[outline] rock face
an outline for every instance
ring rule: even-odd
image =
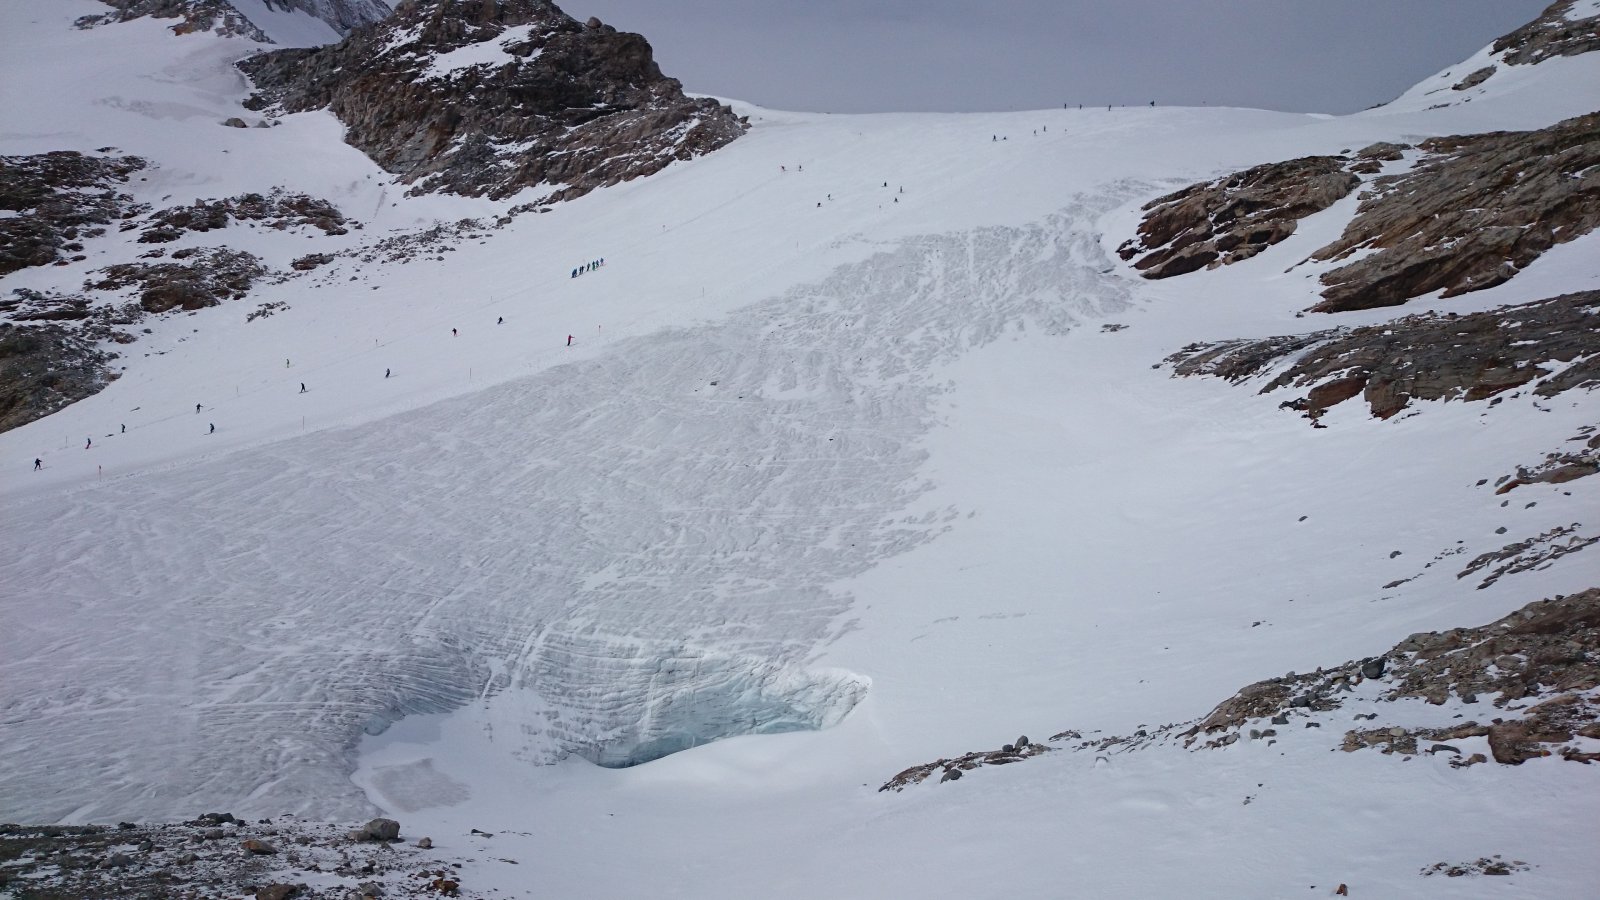
[[[80,29],[141,18],[180,19],[171,29],[176,35],[213,31],[224,36],[243,37],[263,43],[274,43],[249,17],[226,0],[100,0],[107,5],[115,7],[113,12],[82,17],[75,23]],[[327,23],[342,35],[359,26],[379,21],[389,15],[392,7],[384,0],[261,0],[268,10],[303,11]]]
[[[227,299],[243,299],[256,279],[265,274],[265,269],[253,254],[217,247],[200,249],[190,248],[173,253],[171,258],[178,262],[116,264],[103,269],[103,277],[85,284],[86,289],[112,291],[133,287],[139,289],[139,305],[148,313],[160,313],[175,309],[194,310],[216,305]]]
[[[176,240],[185,233],[204,232],[226,228],[234,221],[260,222],[279,231],[299,227],[314,227],[329,235],[347,234],[345,217],[333,203],[303,194],[285,192],[280,189],[266,195],[254,193],[212,201],[197,200],[191,205],[167,208],[153,213],[144,224],[139,239],[140,243],[164,243]]]
[[[263,0],[269,8],[275,7],[301,10],[329,24],[342,35],[347,34],[356,27],[380,21],[392,13],[392,4],[383,0]]]
[[[271,43],[270,39],[242,13],[224,0],[102,0],[106,5],[115,7],[114,12],[80,17],[75,23],[78,28],[89,28],[146,17],[160,19],[179,19],[169,30],[178,35],[195,33],[214,32],[222,36],[241,37],[264,43]]]
[[[80,330],[52,324],[22,326],[0,321],[0,433],[48,415],[71,403],[98,392],[111,380],[107,365],[112,355],[100,350]]]
[[[1154,200],[1142,207],[1147,213],[1138,229],[1138,238],[1127,241],[1117,251],[1125,261],[1144,253],[1134,264],[1146,278],[1160,279],[1247,259],[1293,234],[1298,220],[1325,209],[1346,196],[1361,182],[1358,177],[1347,170],[1345,157],[1318,156],[1259,166],[1207,183],[1196,184]]]
[[[1600,49],[1600,15],[1592,14],[1583,17],[1576,12],[1577,0],[1559,0],[1544,11],[1538,19],[1496,41],[1492,49],[1509,65],[1534,64],[1549,58],[1559,56],[1572,56]]]
[[[1293,356],[1295,360],[1260,389],[1263,394],[1285,387],[1308,390],[1304,396],[1282,404],[1317,419],[1334,405],[1360,395],[1377,418],[1388,418],[1404,410],[1412,400],[1484,400],[1508,390],[1531,385],[1534,394],[1547,398],[1571,389],[1600,387],[1600,291],[1587,291],[1471,315],[1418,314],[1375,326],[1327,330],[1304,335],[1190,345],[1167,359],[1180,376],[1211,375],[1237,382],[1259,375]]]
[[[1280,728],[1303,721],[1306,728],[1321,728],[1320,714],[1363,706],[1374,711],[1354,714],[1356,720],[1376,720],[1390,701],[1421,700],[1436,706],[1454,701],[1467,707],[1492,694],[1495,718],[1487,724],[1467,720],[1434,728],[1384,724],[1346,732],[1340,746],[1347,752],[1376,746],[1387,754],[1417,754],[1423,741],[1484,739],[1496,762],[1514,765],[1531,758],[1553,756],[1584,763],[1600,760],[1600,753],[1586,751],[1579,738],[1600,738],[1600,594],[1600,587],[1534,602],[1486,626],[1412,634],[1380,656],[1298,674],[1293,672],[1246,686],[1198,720],[1139,730],[1132,735],[1093,738],[1072,730],[1053,736],[1050,741],[1076,741],[1067,750],[1128,752],[1163,744],[1199,749],[1223,749],[1245,738],[1270,740],[1283,733],[1274,728],[1245,728],[1269,720]],[[925,779],[932,771],[926,765],[903,772],[882,789],[893,789]],[[1427,752],[1456,754],[1452,766],[1459,768],[1488,761],[1481,753],[1462,759],[1459,747],[1431,746]],[[1380,684],[1380,690],[1354,690],[1368,681]]]
[[[94,157],[71,151],[60,151],[31,156],[0,157],[0,209],[14,214],[0,219],[0,276],[31,266],[49,265],[62,259],[62,251],[82,250],[79,239],[97,234],[95,227],[129,217],[144,209],[116,189],[133,173],[145,168],[145,161],[136,157]]]
[[[1377,179],[1341,238],[1311,255],[1317,261],[1338,261],[1363,252],[1361,259],[1323,274],[1323,300],[1313,310],[1331,312],[1399,305],[1411,298],[1438,291],[1446,298],[1504,283],[1553,246],[1576,239],[1600,226],[1600,117],[1599,113],[1571,119],[1543,130],[1434,138],[1419,145],[1427,155],[1411,172]]]
[[[346,125],[346,140],[411,185],[414,193],[445,192],[502,199],[530,187],[546,191],[545,202],[573,198],[593,189],[653,173],[672,162],[712,151],[741,135],[744,125],[729,109],[712,100],[687,98],[678,82],[662,75],[644,38],[597,23],[581,24],[543,0],[406,0],[383,22],[355,29],[341,44],[308,50],[281,50],[253,57],[239,64],[260,91],[247,105],[255,109],[274,107],[291,112],[328,108]]]

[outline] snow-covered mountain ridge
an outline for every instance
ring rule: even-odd
[[[1596,234],[1566,231],[1587,214],[1587,168],[1529,171],[1568,193],[1565,205],[1515,204],[1522,233],[1574,211],[1507,279],[1447,297],[1434,285],[1393,306],[1314,311],[1340,267],[1383,256],[1383,240],[1324,258],[1316,252],[1367,231],[1369,202],[1442,203],[1426,180],[1490,132],[1541,134],[1594,111],[1600,53],[1506,67],[1453,105],[1403,101],[1340,119],[1229,109],[1052,110],[988,115],[801,116],[733,104],[751,130],[718,150],[529,214],[510,214],[527,197],[418,196],[342,139],[344,125],[324,110],[285,114],[260,129],[233,63],[255,46],[142,19],[74,30],[95,3],[0,6],[1,25],[30,39],[0,76],[36,89],[0,97],[0,154],[143,162],[83,193],[110,194],[104,223],[51,218],[50,258],[3,276],[16,310],[87,310],[85,319],[23,319],[13,329],[61,328],[135,305],[118,368],[106,389],[2,435],[0,601],[0,820],[172,821],[217,808],[279,823],[226,832],[287,843],[283,813],[350,820],[394,814],[468,895],[880,896],[1155,895],[1246,896],[1571,896],[1594,881],[1591,738],[1565,716],[1594,706],[1592,626],[1540,614],[1590,604],[1598,581],[1590,292],[1600,288]],[[337,869],[319,831],[313,847],[219,877],[238,845],[201,839],[198,862],[130,844],[124,867],[84,870],[30,855],[29,876],[80,886],[170,870],[217,894],[303,881],[310,897],[357,891],[370,842],[343,841]],[[1231,263],[1152,280],[1116,256],[1156,199],[1193,183],[1221,186],[1196,212]],[[1358,182],[1315,208],[1235,191],[1231,173],[1317,157]],[[242,301],[150,313],[144,292],[187,285],[225,251],[260,261]],[[1478,179],[1447,229],[1407,255],[1459,248],[1517,180]],[[976,749],[985,764],[880,794],[894,772]],[[1221,705],[1244,712],[1186,749],[1177,736]],[[170,282],[89,289],[135,263]],[[35,222],[36,199],[0,223]],[[1231,230],[1228,207],[1261,226]]]

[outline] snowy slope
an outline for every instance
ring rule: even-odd
[[[1436,406],[1403,421],[1375,422],[1342,407],[1316,432],[1267,397],[1151,367],[1186,342],[1386,320],[1385,310],[1303,320],[1320,269],[1288,267],[1336,235],[1354,211],[1353,195],[1250,263],[1159,283],[1140,281],[1112,255],[1147,199],[1177,184],[1256,163],[1435,134],[1543,126],[1594,107],[1600,64],[1591,54],[1518,70],[1514,88],[1439,110],[1416,99],[1345,119],[1225,109],[1054,110],[992,115],[801,115],[750,108],[752,132],[713,155],[531,215],[448,252],[264,286],[250,298],[291,308],[253,323],[229,305],[151,323],[106,391],[1,437],[0,820],[182,818],[205,808],[352,818],[383,808],[467,858],[466,885],[516,896],[1003,896],[1327,896],[1340,881],[1368,896],[1490,896],[1417,870],[1435,862],[1505,853],[1537,867],[1493,884],[1494,896],[1582,896],[1596,880],[1593,768],[1551,760],[1451,771],[1441,759],[1333,753],[1340,734],[1310,731],[1211,753],[1156,751],[1104,760],[1068,752],[894,795],[874,789],[905,766],[1068,727],[1118,733],[1198,716],[1246,682],[1380,652],[1413,631],[1484,623],[1536,598],[1596,585],[1600,560],[1578,553],[1478,592],[1441,565],[1390,591],[1440,553],[1473,555],[1572,521],[1596,534],[1597,479],[1527,489],[1507,508],[1474,484],[1540,458],[1597,416],[1593,395]],[[113,146],[155,162],[138,198],[159,205],[285,185],[334,200],[365,224],[348,245],[513,206],[450,197],[407,198],[319,113],[265,129],[220,128],[247,91],[229,65],[241,43],[134,22],[80,33],[62,26],[94,3],[8,3],[0,30],[30,37],[1,63],[0,135],[3,154]],[[1435,304],[1459,312],[1600,286],[1594,235],[1556,248],[1507,285]],[[16,273],[2,287],[70,285],[122,249],[109,234],[81,265]],[[233,227],[225,240],[284,266],[307,239]],[[574,280],[571,267],[603,256],[607,265]],[[497,831],[491,852],[468,829]]]

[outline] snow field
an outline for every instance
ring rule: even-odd
[[[1482,885],[1418,877],[1425,864],[1502,853],[1539,867],[1495,883],[1496,897],[1581,896],[1596,875],[1586,767],[1542,760],[1515,769],[1331,752],[1342,732],[1331,724],[1211,753],[1059,754],[889,796],[874,789],[903,767],[1069,727],[1115,733],[1199,716],[1247,682],[1381,652],[1412,631],[1483,623],[1535,598],[1594,585],[1597,564],[1581,553],[1478,592],[1453,576],[1475,554],[1574,520],[1597,507],[1593,481],[1518,489],[1506,508],[1476,483],[1537,460],[1595,419],[1592,397],[1437,407],[1381,424],[1347,403],[1318,431],[1254,390],[1151,368],[1186,342],[1381,321],[1396,310],[1299,319],[1320,269],[1290,267],[1343,228],[1353,200],[1304,222],[1296,237],[1242,265],[1152,285],[1110,256],[1150,195],[1250,164],[1435,133],[1550,124],[1596,94],[1594,63],[1573,59],[1516,93],[1441,110],[1394,108],[1337,120],[1242,110],[1068,110],[969,116],[816,116],[751,109],[753,132],[714,155],[520,219],[487,239],[405,264],[337,264],[254,295],[292,308],[248,325],[238,305],[150,323],[119,382],[58,414],[0,437],[0,547],[0,819],[186,818],[202,808],[360,818],[376,807],[469,857],[465,883],[514,895],[813,896],[1324,896],[1346,881],[1366,896],[1464,897]],[[462,198],[411,198],[347,146],[327,115],[291,116],[278,129],[219,129],[244,91],[225,65],[237,45],[131,24],[81,33],[48,29],[0,73],[30,72],[38,91],[5,93],[4,153],[114,144],[159,166],[131,188],[157,206],[281,185],[331,199],[367,223],[346,244],[505,208]],[[1507,285],[1437,305],[1461,311],[1594,286],[1593,239],[1559,247]],[[285,265],[300,238],[230,232],[185,240],[238,246]],[[8,6],[0,23],[73,16],[99,7],[73,2]],[[16,275],[7,287],[84,275],[84,267]],[[603,255],[605,268],[570,280],[571,266]]]

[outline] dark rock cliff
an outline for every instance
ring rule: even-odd
[[[446,192],[501,199],[531,187],[542,189],[545,201],[570,199],[593,189],[653,173],[671,163],[715,150],[742,134],[744,125],[732,111],[713,100],[688,98],[677,81],[662,75],[643,36],[620,32],[593,19],[581,24],[545,0],[406,0],[386,21],[356,29],[340,44],[316,49],[274,51],[240,63],[260,92],[246,105],[295,112],[328,108],[346,125],[346,140],[413,187],[413,193]]]

